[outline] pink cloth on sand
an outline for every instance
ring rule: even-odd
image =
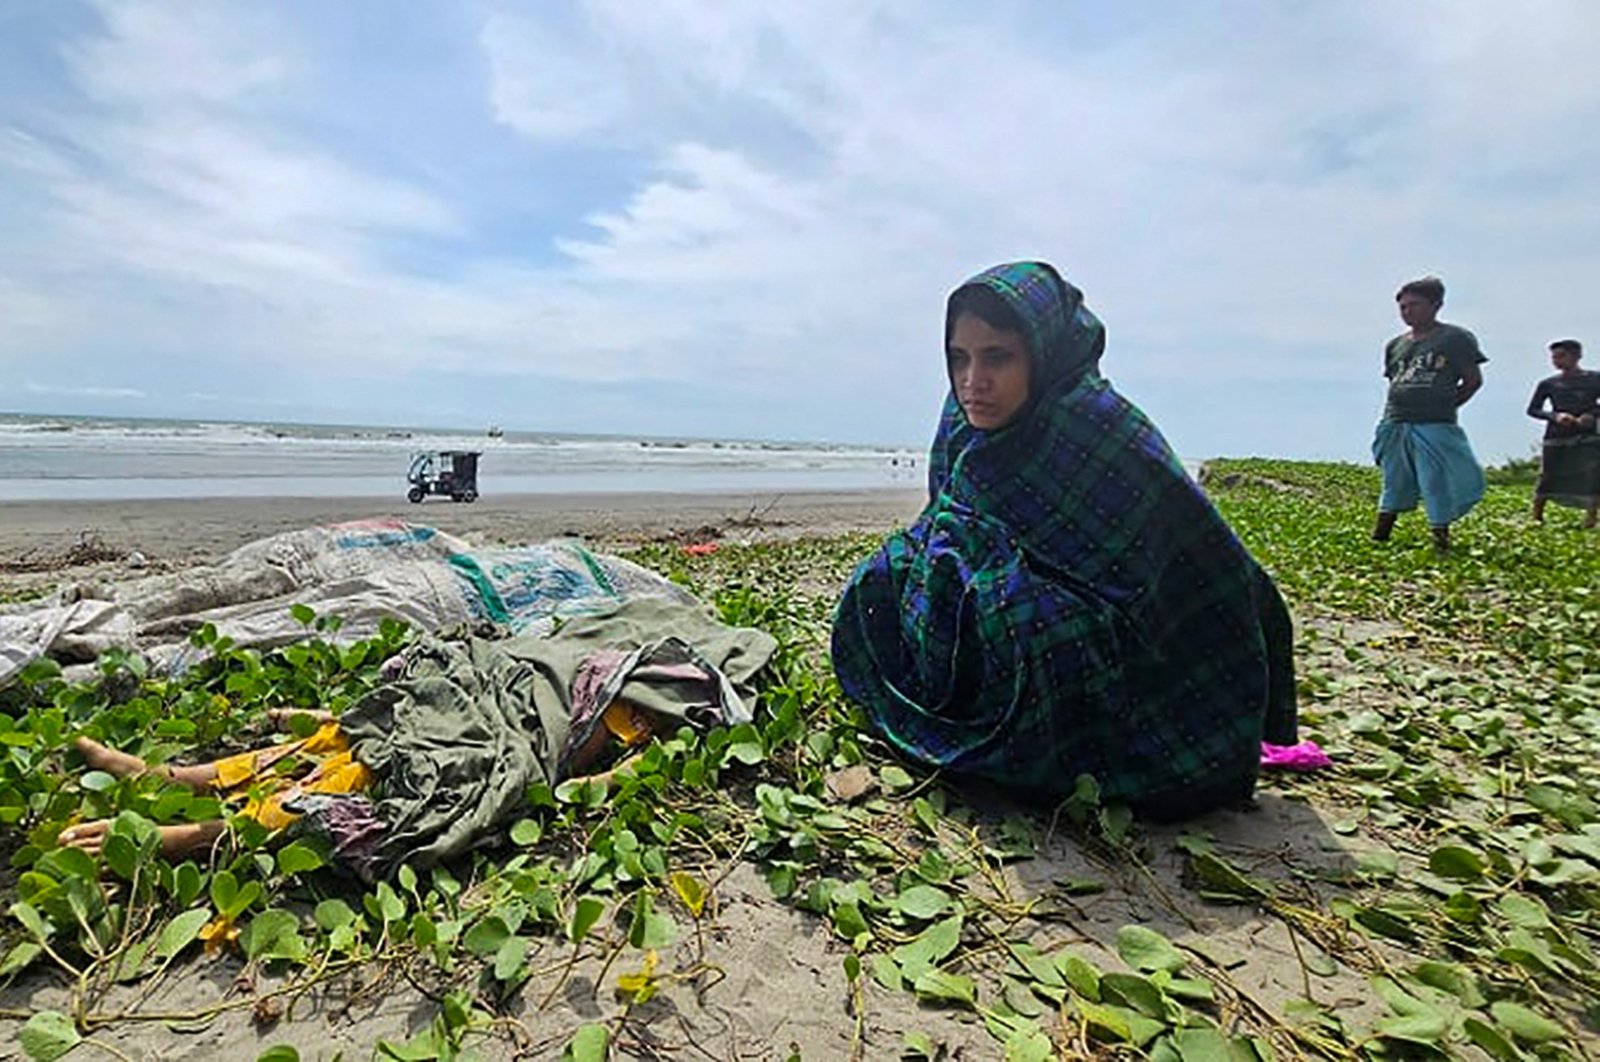
[[[1260,764],[1262,768],[1298,771],[1312,771],[1332,766],[1332,761],[1314,741],[1307,740],[1291,746],[1281,746],[1262,742]]]

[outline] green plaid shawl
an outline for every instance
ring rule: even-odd
[[[1294,742],[1295,696],[1290,618],[1275,587],[1185,471],[1153,424],[1097,373],[1105,333],[1076,290],[1043,263],[1023,263],[993,269],[970,281],[998,291],[1025,321],[1033,371],[1030,403],[1012,424],[991,433],[970,426],[952,395],[947,399],[930,460],[930,502],[910,528],[893,536],[853,574],[836,614],[831,653],[842,688],[893,745],[913,758],[1049,800],[1071,792],[1079,774],[1093,774],[1107,799],[1127,800],[1158,817],[1193,814],[1249,794],[1255,782],[1261,741]]]

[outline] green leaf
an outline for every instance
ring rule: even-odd
[[[574,906],[573,916],[567,928],[568,939],[575,943],[581,942],[585,938],[604,912],[605,904],[599,899],[589,895],[578,899]]]
[[[214,907],[229,920],[236,920],[254,901],[261,893],[260,885],[255,882],[248,882],[242,889],[231,871],[219,870],[211,877],[210,894]]]
[[[15,918],[40,942],[48,942],[53,931],[44,918],[31,904],[19,901],[11,906],[10,913]]]
[[[344,900],[337,898],[329,898],[318,903],[313,913],[314,922],[325,931],[331,932],[354,923],[357,917],[356,913]]]
[[[939,1057],[939,1048],[928,1035],[919,1031],[910,1030],[905,1032],[900,1057],[904,1059],[922,1059],[931,1062]]]
[[[1390,880],[1398,876],[1399,866],[1398,856],[1394,851],[1387,849],[1368,849],[1357,854],[1357,869],[1365,876],[1382,881]]]
[[[376,896],[379,913],[385,923],[396,922],[406,917],[406,904],[403,898],[385,881],[379,881],[376,890]]]
[[[1107,973],[1102,976],[1100,982],[1102,997],[1109,1002],[1120,1002],[1151,1018],[1165,1018],[1167,1014],[1167,1005],[1160,991],[1149,979],[1136,975],[1121,973]]]
[[[295,841],[282,848],[277,854],[277,864],[279,872],[286,876],[290,876],[319,869],[326,864],[321,853],[310,845],[302,841]]]
[[[131,839],[117,834],[109,834],[103,839],[102,858],[106,865],[119,877],[126,881],[131,881],[141,861],[137,847]]]
[[[30,940],[20,940],[0,960],[0,980],[3,980],[25,969],[43,953],[43,945]]]
[[[1029,977],[1043,985],[1054,988],[1066,987],[1066,982],[1052,959],[1043,956],[1032,945],[1022,941],[1010,942],[1009,948],[1013,958],[1027,973]]]
[[[1387,1018],[1377,1023],[1376,1031],[1385,1037],[1427,1044],[1439,1044],[1448,1030],[1448,1022],[1444,1015],[1435,1011],[1429,1010]]]
[[[732,759],[750,766],[758,764],[766,760],[766,752],[762,744],[759,733],[753,724],[747,723],[738,726],[729,732],[729,743],[723,751],[721,762],[725,763]]]
[[[258,1055],[256,1062],[300,1062],[300,1055],[297,1049],[291,1045],[279,1044],[268,1048]]]
[[[116,786],[117,780],[115,776],[100,770],[92,770],[83,774],[78,781],[81,787],[92,792],[104,792]]]
[[[204,908],[197,908],[180,914],[167,923],[156,942],[154,954],[160,960],[164,961],[176,955],[196,939],[200,931],[211,918],[211,912]]]
[[[1212,1028],[1178,1029],[1173,1035],[1173,1045],[1182,1062],[1242,1062],[1253,1057],[1248,1048],[1238,1048],[1219,1030]]]
[[[872,972],[874,980],[886,989],[892,991],[900,991],[903,987],[903,980],[899,966],[890,955],[879,953],[872,956]]]
[[[860,957],[855,953],[851,951],[844,956],[843,966],[848,982],[853,983],[859,979],[861,971]]]
[[[1504,1062],[1517,1062],[1525,1057],[1509,1038],[1497,1029],[1476,1017],[1469,1017],[1462,1023],[1462,1029],[1466,1036],[1491,1056]]]
[[[885,790],[892,793],[911,788],[915,781],[908,772],[896,765],[888,765],[879,770],[879,780]]]
[[[1131,968],[1143,972],[1154,972],[1160,970],[1175,973],[1184,967],[1184,959],[1174,946],[1162,935],[1143,926],[1130,924],[1120,928],[1116,935],[1116,947],[1119,955]]]
[[[1087,1026],[1090,1035],[1103,1042],[1132,1042],[1132,1031],[1128,1015],[1120,1008],[1103,1005],[1079,998],[1074,1001],[1074,1007]]]
[[[538,843],[542,836],[542,826],[537,820],[525,818],[517,821],[510,830],[510,838],[512,843],[520,847],[530,847]]]
[[[1473,924],[1482,920],[1482,904],[1476,897],[1465,891],[1460,891],[1448,896],[1443,906],[1444,914],[1454,921],[1466,924]]]
[[[425,949],[432,948],[437,942],[439,938],[438,925],[424,912],[419,911],[413,916],[411,924],[411,937],[413,942],[418,948]]]
[[[1101,1000],[1100,986],[1101,972],[1086,960],[1079,956],[1067,953],[1058,953],[1054,960],[1068,986],[1080,997],[1092,1002],[1097,1002]]]
[[[609,1053],[610,1033],[607,1026],[597,1023],[591,1023],[579,1027],[572,1039],[564,1049],[562,1055],[563,1062],[606,1062]]]
[[[515,936],[507,938],[495,954],[493,972],[496,979],[503,982],[510,981],[520,972],[527,950],[528,942],[526,938]]]
[[[1509,893],[1500,897],[1495,905],[1498,912],[1513,924],[1528,929],[1543,929],[1551,926],[1548,910],[1541,902],[1534,898],[1513,893]]]
[[[1048,1036],[1035,1024],[1030,1022],[1015,1028],[1005,1042],[1004,1053],[1004,1062],[1052,1062],[1056,1057],[1054,1046]]]
[[[506,922],[498,914],[490,914],[473,925],[463,937],[462,946],[473,954],[485,957],[496,954],[511,934]]]
[[[832,920],[835,929],[844,940],[854,941],[859,937],[870,932],[870,928],[858,905],[853,902],[839,903],[832,912]]]
[[[268,909],[255,916],[240,934],[239,943],[242,951],[249,959],[282,959],[294,962],[303,961],[307,952],[305,941],[298,932],[298,919],[293,913],[279,909]]]
[[[1517,1038],[1535,1044],[1540,1044],[1564,1039],[1568,1033],[1561,1026],[1524,1006],[1511,1001],[1498,1001],[1491,1005],[1490,1012],[1496,1022]]]
[[[1480,856],[1470,849],[1461,846],[1445,845],[1434,850],[1429,856],[1429,867],[1432,872],[1444,878],[1462,881],[1480,881],[1484,874],[1484,865]]]
[[[671,946],[677,939],[677,924],[668,916],[656,911],[648,891],[641,891],[636,902],[633,919],[629,929],[629,942],[635,948],[661,950]]]
[[[1479,988],[1476,976],[1467,967],[1457,964],[1432,961],[1424,961],[1414,968],[1413,975],[1418,982],[1454,996],[1463,1006],[1474,1008],[1481,1007],[1485,1001]]]
[[[936,969],[929,969],[916,978],[913,987],[919,1000],[932,1000],[974,1006],[976,1001],[976,990],[973,982],[970,978]]]
[[[895,908],[909,918],[920,920],[928,920],[945,912],[950,906],[950,897],[946,892],[932,885],[918,884],[910,887],[901,892],[895,901]]]
[[[946,958],[959,945],[962,922],[962,917],[958,914],[932,925],[913,940],[896,948],[892,954],[906,979],[914,982],[921,973]]]
[[[291,604],[289,611],[292,618],[302,625],[308,626],[313,623],[316,614],[312,608],[302,603]]]
[[[1264,883],[1252,878],[1215,853],[1202,851],[1190,854],[1187,863],[1189,874],[1204,898],[1217,902],[1251,902],[1270,894],[1270,890]]]
[[[41,1011],[31,1016],[17,1035],[25,1054],[35,1062],[52,1062],[69,1052],[82,1040],[68,1015],[55,1011]]]

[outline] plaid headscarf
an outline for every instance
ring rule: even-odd
[[[836,615],[831,648],[841,686],[892,744],[913,758],[1049,799],[1070,793],[1079,774],[1095,775],[1106,798],[1133,801],[1155,814],[1192,813],[1249,793],[1256,777],[1259,741],[1292,744],[1296,723],[1290,618],[1277,590],[1186,472],[1154,425],[1098,373],[1105,331],[1074,288],[1041,262],[998,266],[969,281],[996,291],[1023,321],[1031,359],[1030,400],[1014,422],[992,432],[972,427],[952,393],[946,400],[930,459],[930,501],[912,527],[891,537],[852,575]]]

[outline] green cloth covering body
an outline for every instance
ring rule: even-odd
[[[562,781],[564,754],[573,743],[574,683],[588,662],[606,661],[613,671],[603,695],[618,696],[644,708],[702,726],[749,719],[740,697],[773,653],[775,641],[762,631],[723,626],[704,607],[658,598],[644,598],[623,604],[615,612],[571,619],[549,634],[451,642],[429,637],[408,651],[404,674],[348,709],[340,719],[356,758],[374,772],[376,784],[371,796],[383,828],[372,865],[381,875],[402,861],[420,868],[449,860],[496,836],[519,815],[529,785]],[[695,681],[682,677],[684,661],[697,662],[704,679]],[[586,725],[596,725],[602,704],[587,704]]]

